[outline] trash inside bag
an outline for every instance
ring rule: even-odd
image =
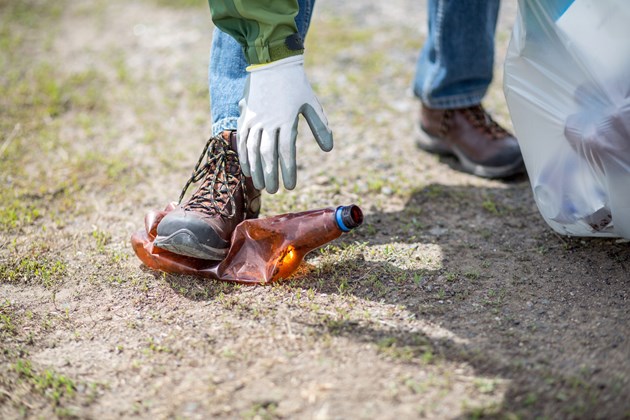
[[[171,203],[162,211],[151,211],[145,217],[145,229],[134,233],[131,238],[132,246],[136,254],[144,264],[153,269],[171,273],[193,275],[213,279],[243,283],[266,283],[289,278],[298,268],[307,253],[335,239],[363,223],[363,215],[359,207],[354,205],[284,214],[267,218],[245,220],[238,225],[232,235],[230,248],[225,259],[221,261],[212,261],[183,256],[159,248],[153,243],[157,233],[157,226],[164,216],[175,208],[175,204]]]
[[[545,221],[556,231],[564,235],[630,238],[630,49],[627,44],[630,39],[630,2],[623,0],[519,0],[519,12],[508,50],[504,74],[504,91],[531,183],[536,203]]]

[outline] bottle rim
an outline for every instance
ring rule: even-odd
[[[347,206],[340,206],[336,209],[335,214],[335,219],[339,228],[344,232],[348,232],[353,229],[359,226],[363,223],[363,214],[361,209],[356,205],[352,204]]]

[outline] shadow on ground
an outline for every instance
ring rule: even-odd
[[[415,355],[468,363],[479,373],[509,380],[509,387],[502,405],[491,412],[469,412],[470,416],[491,415],[502,417],[510,413],[538,416],[592,418],[620,418],[630,414],[630,404],[625,397],[629,393],[630,344],[628,340],[630,313],[628,306],[630,248],[627,243],[611,239],[560,237],[545,224],[532,202],[529,184],[517,178],[502,188],[475,188],[433,184],[414,192],[403,209],[393,213],[367,212],[365,228],[334,242],[341,248],[366,241],[369,247],[400,245],[404,249],[431,246],[440,250],[440,260],[434,268],[415,268],[404,256],[369,260],[360,252],[349,259],[338,258],[292,280],[289,287],[307,289],[326,294],[351,294],[361,299],[402,306],[416,319],[423,320],[453,333],[458,340],[431,337],[423,332],[396,326],[384,330],[361,325],[352,320],[326,323],[316,326],[322,334],[342,335],[361,342],[380,343],[387,339]],[[206,300],[235,290],[235,286],[180,276],[166,275],[166,280],[173,289],[191,299]]]

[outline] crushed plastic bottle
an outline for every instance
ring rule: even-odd
[[[220,280],[244,283],[268,283],[289,277],[297,270],[306,254],[362,224],[363,216],[361,209],[355,205],[344,206],[279,215],[267,218],[246,220],[239,224],[232,235],[231,246],[225,259],[219,262],[205,260],[179,255],[159,248],[153,245],[157,232],[157,227],[162,218],[176,206],[172,202],[162,211],[148,213],[145,218],[145,230],[134,233],[131,238],[133,249],[142,262],[150,268],[170,273],[185,274]]]

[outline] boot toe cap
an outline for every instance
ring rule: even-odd
[[[173,242],[186,242],[197,243],[205,247],[209,247],[219,249],[227,249],[229,246],[229,240],[222,238],[216,227],[205,220],[195,216],[193,212],[179,211],[174,211],[163,218],[160,222],[157,228],[157,241],[163,244],[168,241]]]

